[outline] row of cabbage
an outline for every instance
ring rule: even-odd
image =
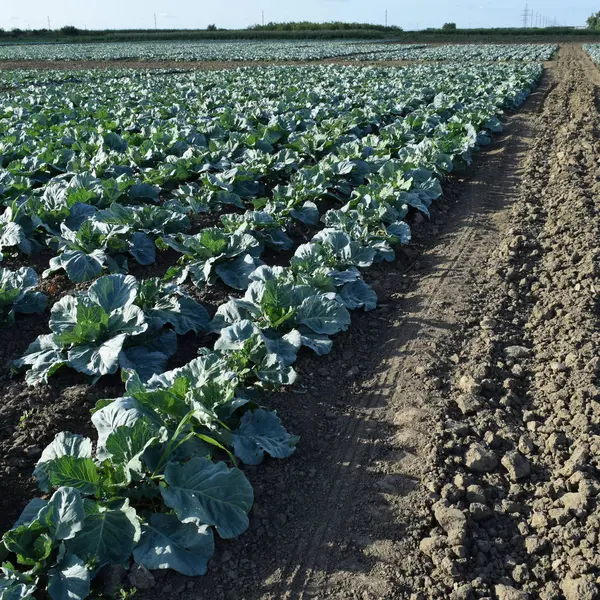
[[[360,273],[377,261],[393,260],[395,245],[408,242],[411,233],[404,219],[411,209],[428,214],[429,205],[441,194],[440,180],[456,166],[469,164],[472,151],[490,142],[492,132],[501,130],[499,115],[522,104],[541,76],[541,67],[497,65],[486,68],[341,69],[260,70],[281,82],[291,74],[304,83],[310,76],[323,81],[314,91],[315,110],[307,115],[311,142],[297,149],[288,135],[264,135],[267,127],[281,127],[282,109],[256,134],[260,118],[251,99],[234,114],[248,119],[226,119],[230,154],[195,174],[191,184],[167,178],[155,194],[131,192],[132,187],[153,184],[135,183],[118,196],[105,199],[105,182],[112,179],[137,131],[127,129],[131,116],[104,114],[92,100],[99,81],[78,84],[78,92],[58,89],[86,123],[86,109],[99,121],[100,138],[89,154],[70,163],[95,168],[94,156],[103,155],[90,180],[84,171],[55,172],[44,182],[39,177],[60,153],[55,147],[26,174],[10,171],[3,199],[17,209],[35,197],[41,200],[58,182],[68,191],[51,197],[67,220],[81,220],[78,231],[91,221],[111,224],[133,213],[164,211],[154,221],[153,242],[182,252],[181,265],[162,279],[139,281],[127,274],[101,275],[88,289],[62,298],[51,310],[50,334],[39,337],[15,367],[38,373],[29,382],[35,384],[66,365],[96,378],[121,369],[126,387],[125,397],[100,401],[91,417],[98,434],[97,442],[64,432],[45,449],[34,473],[41,489],[50,496],[32,501],[2,543],[12,562],[4,562],[0,588],[1,599],[31,598],[45,589],[52,600],[86,598],[93,576],[106,564],[128,564],[132,558],[147,569],[172,568],[186,575],[202,575],[214,550],[214,530],[222,538],[234,538],[247,528],[253,490],[237,464],[259,464],[266,455],[283,459],[293,452],[298,440],[284,429],[277,415],[261,406],[261,390],[295,383],[293,366],[302,345],[321,355],[331,351],[331,336],[349,328],[351,310],[376,308],[377,297]],[[218,125],[181,112],[201,96],[211,98],[211,86],[196,94],[187,74],[161,81],[165,101],[152,114],[151,102],[133,119],[157,119],[162,162],[182,157],[165,151],[204,134],[203,149],[210,148]],[[215,185],[215,181],[237,161],[247,161],[249,152],[279,156],[286,151],[298,152],[285,183],[260,189],[261,179],[243,179],[243,187]],[[319,120],[321,96],[327,89],[339,112],[344,95],[336,96],[336,84],[356,93],[362,76],[372,81],[373,89],[365,95],[351,128],[329,130],[330,117]],[[178,336],[190,331],[215,333],[216,343],[183,368],[162,373]],[[217,277],[245,293],[221,305],[213,319],[184,290],[188,276],[197,285],[210,285]],[[226,197],[237,209],[221,218],[221,225],[189,236],[179,226],[199,211],[213,210],[213,199]],[[68,133],[34,97],[21,114],[25,122],[43,125],[61,140],[76,132],[70,120]],[[289,234],[293,220],[325,226],[307,243],[296,245]],[[259,259],[264,246],[294,251],[286,267],[269,266]],[[123,94],[123,107],[140,101],[138,82]],[[261,143],[251,149],[237,137],[250,127]],[[129,159],[127,164],[140,175],[156,168]],[[179,131],[178,138],[162,139],[166,120]],[[208,115],[225,114],[206,99],[199,103]],[[12,95],[7,104],[16,106],[34,91]],[[377,98],[389,111],[374,111],[367,97]],[[143,219],[135,222],[133,233],[149,234]],[[115,124],[108,145],[102,130],[105,123]],[[395,103],[384,92],[391,85],[400,97]],[[12,136],[29,145],[31,131],[19,138],[19,126]],[[263,110],[277,110],[265,94]],[[286,124],[299,123],[296,107]],[[322,212],[324,200],[340,206]],[[155,80],[146,79],[150,99]],[[176,104],[172,98],[173,89],[183,96]],[[53,226],[40,226],[51,238]],[[346,108],[356,113],[357,99]],[[238,74],[247,83],[249,71]],[[364,123],[366,112],[374,121]]]
[[[584,44],[583,47],[584,51],[589,55],[595,64],[600,65],[600,44]]]
[[[389,44],[366,42],[336,41],[315,41],[305,42],[283,41],[249,42],[197,42],[176,41],[172,42],[136,42],[93,44],[9,45],[0,47],[0,60],[74,61],[87,60],[209,61],[307,61],[331,58],[350,58],[361,61],[392,60],[444,61],[541,61],[550,60],[559,48],[554,44],[476,44],[429,46],[421,44]]]
[[[387,45],[379,43],[344,41],[311,41],[307,42],[287,41],[246,41],[224,42],[220,41],[206,42],[176,41],[158,42],[83,43],[75,44],[25,44],[0,46],[0,60],[72,61],[81,60],[99,61],[104,60],[193,61],[307,61],[346,56],[358,53],[374,53],[386,51]],[[424,45],[407,45],[402,46],[408,48],[420,48]]]
[[[377,130],[396,135],[400,144],[417,142],[428,136],[448,103],[460,98],[459,109],[513,94],[524,71],[495,67],[483,80],[478,69],[418,67],[403,70],[317,68],[264,69],[205,74],[194,73],[159,77],[147,74],[105,79],[101,85],[93,74],[76,84],[35,86],[8,93],[0,108],[0,198],[6,207],[0,223],[0,251],[16,248],[28,254],[47,243],[58,252],[47,273],[64,269],[72,280],[79,283],[99,276],[106,266],[113,272],[126,272],[131,258],[143,265],[153,264],[156,254],[154,239],[162,234],[189,230],[188,212],[206,212],[226,206],[243,209],[246,201],[262,209],[263,228],[279,226],[273,215],[290,215],[312,225],[318,217],[310,200],[320,195],[340,187],[348,161],[376,151],[366,149],[331,157],[339,146],[351,145]],[[444,133],[452,145],[464,135],[459,127],[450,127]],[[116,101],[120,108],[109,112],[105,106]],[[293,178],[302,195],[288,187]],[[113,203],[138,204],[126,209]],[[306,82],[307,88],[296,85],[300,79]]]
[[[418,61],[455,61],[459,62],[474,61],[548,61],[554,56],[558,49],[558,45],[554,44],[464,44],[462,45],[451,45],[433,46],[418,48],[409,48],[397,45],[391,45],[383,52],[370,52],[357,55],[353,57],[354,60],[361,61],[391,60]]]

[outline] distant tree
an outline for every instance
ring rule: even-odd
[[[450,22],[452,23],[445,23],[442,28],[443,31],[456,31],[457,27],[456,23]]]
[[[217,31],[217,26],[214,24],[209,24],[207,28],[207,31]]]
[[[80,31],[77,27],[71,25],[65,26],[60,29],[61,34],[69,36],[73,36],[77,35],[81,32]]]
[[[591,15],[587,20],[587,28],[592,29],[596,30],[600,29],[600,12]]]
[[[22,35],[23,31],[19,28],[12,28],[11,31],[11,35],[15,37]]]
[[[329,22],[319,23],[303,21],[304,22],[286,22],[280,23],[270,22],[264,25],[252,25],[247,29],[262,31],[330,31],[351,30],[390,31],[399,32],[403,30],[400,27],[391,25],[387,27],[383,25],[363,23],[337,22]]]

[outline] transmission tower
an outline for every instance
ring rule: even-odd
[[[523,23],[523,27],[526,28],[528,27],[530,12],[528,7],[528,3],[526,2],[525,8],[523,14],[522,13]]]

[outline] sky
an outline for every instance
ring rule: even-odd
[[[155,13],[158,28],[204,28],[209,24],[227,28],[243,28],[261,21],[264,10],[265,21],[348,21],[384,23],[386,8],[388,12],[388,23],[409,30],[440,26],[446,22],[456,22],[458,27],[509,27],[522,25],[525,0],[420,0],[416,2],[403,0],[261,0],[94,0],[0,0],[0,28],[43,28],[48,26],[48,16],[52,29],[68,25],[92,29],[153,28]],[[600,0],[529,0],[528,5],[531,12],[556,20],[560,25],[583,25],[590,14],[600,10]]]

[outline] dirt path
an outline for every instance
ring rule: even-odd
[[[481,292],[472,309],[480,322],[463,332],[458,367],[449,370],[450,384],[434,439],[434,467],[428,476],[429,485],[442,499],[432,507],[437,525],[420,545],[432,562],[432,589],[418,588],[425,597],[447,597],[454,587],[456,599],[495,595],[501,600],[536,598],[542,599],[591,600],[598,595],[600,513],[597,502],[600,419],[598,291],[600,287],[598,242],[600,235],[598,170],[600,121],[598,102],[600,74],[580,48],[566,45],[549,79],[550,91],[533,123],[536,138],[525,159],[522,180],[510,214],[511,225],[488,261],[483,262],[475,280]]]
[[[168,71],[216,70],[278,66],[301,67],[322,65],[363,66],[399,67],[401,66],[420,65],[451,64],[447,61],[399,60],[375,60],[361,61],[354,58],[358,54],[351,54],[346,56],[312,60],[286,61],[267,60],[263,61],[167,61],[139,59],[107,60],[48,61],[30,60],[0,61],[0,70],[24,70],[73,71],[93,69],[109,70],[120,69],[142,69]],[[488,64],[490,61],[472,60],[471,64],[483,63]],[[554,61],[546,61],[545,65],[549,67],[554,65]],[[0,92],[10,90],[10,87],[0,88]]]
[[[598,596],[600,513],[597,503],[600,448],[599,328],[598,317],[600,216],[598,166],[600,152],[599,73],[579,47],[566,45],[523,110],[508,119],[505,134],[480,156],[468,179],[451,184],[431,223],[418,228],[418,241],[397,265],[375,271],[372,280],[383,302],[379,310],[359,317],[326,361],[306,359],[301,365],[308,393],[273,396],[272,400],[291,430],[303,437],[297,455],[284,463],[271,463],[248,473],[258,493],[249,533],[229,545],[221,544],[208,576],[196,581],[162,574],[140,598],[283,599],[406,599],[591,600]]]

